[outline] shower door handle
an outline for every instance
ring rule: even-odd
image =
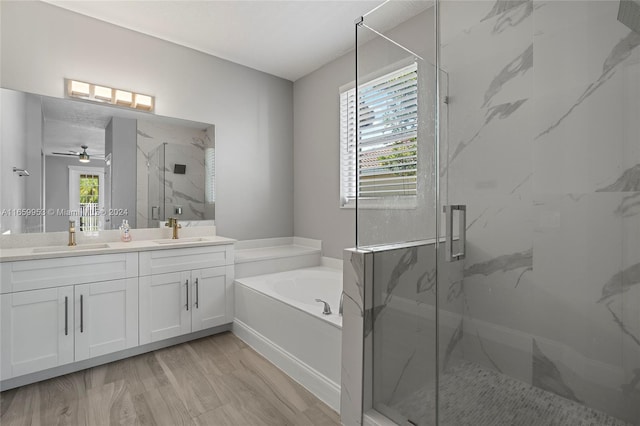
[[[450,205],[442,207],[445,214],[445,232],[446,236],[445,243],[445,259],[449,262],[453,262],[464,259],[466,254],[466,205]],[[458,211],[459,215],[458,225],[459,245],[458,244],[459,251],[454,254],[453,239],[453,215],[454,211]]]

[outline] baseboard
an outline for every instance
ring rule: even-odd
[[[339,413],[340,407],[340,385],[331,380],[299,359],[289,353],[279,346],[272,342],[240,320],[235,319],[232,328],[232,332],[251,347],[312,393],[335,411]]]

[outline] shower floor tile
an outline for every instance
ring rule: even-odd
[[[463,363],[451,369],[440,378],[440,425],[445,426],[605,426],[631,426],[631,424],[608,415],[507,376],[472,363]],[[414,424],[424,426],[433,424],[433,413],[435,401],[433,385],[424,387],[382,411],[397,413]],[[413,414],[406,418],[406,413]]]

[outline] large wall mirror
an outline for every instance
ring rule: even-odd
[[[70,220],[75,220],[81,231],[89,233],[118,228],[124,219],[134,228],[161,227],[169,216],[195,224],[213,224],[215,217],[215,132],[212,124],[194,122],[78,100],[53,98],[1,88],[0,93],[0,110],[2,178],[0,182],[0,230],[2,234],[66,231]]]

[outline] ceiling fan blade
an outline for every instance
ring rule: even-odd
[[[50,154],[57,155],[72,156],[76,156],[79,154],[65,153],[57,152],[53,152]]]

